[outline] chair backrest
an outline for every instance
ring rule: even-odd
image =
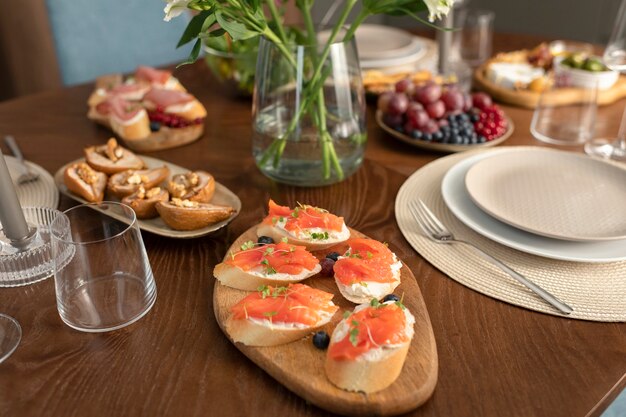
[[[63,83],[69,85],[90,81],[103,74],[119,72],[131,72],[139,65],[160,66],[182,61],[188,56],[191,47],[187,46],[176,49],[176,45],[188,21],[188,16],[181,16],[168,22],[163,21],[165,2],[157,0],[46,0],[57,55]]]

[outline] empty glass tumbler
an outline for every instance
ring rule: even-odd
[[[62,320],[73,329],[89,332],[102,332],[118,329],[137,321],[149,311],[156,299],[156,285],[133,210],[126,205],[112,202],[104,202],[99,204],[85,204],[70,209],[59,215],[51,225],[52,252],[55,262],[54,276],[58,311]],[[106,213],[94,210],[94,205]]]

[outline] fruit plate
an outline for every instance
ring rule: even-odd
[[[448,144],[431,142],[415,139],[388,126],[382,121],[382,112],[377,109],[375,118],[377,123],[381,128],[392,136],[406,143],[415,147],[440,152],[446,152],[450,153],[467,151],[495,146],[502,143],[508,139],[514,130],[514,125],[511,119],[507,115],[506,118],[508,127],[504,134],[499,137],[487,142],[480,144],[463,145],[455,144]]]
[[[338,388],[329,382],[325,374],[324,365],[326,351],[314,347],[311,335],[297,341],[273,347],[252,347],[233,342],[240,351],[279,382],[299,396],[321,408],[338,414],[359,416],[368,415],[395,415],[408,412],[420,406],[431,396],[437,382],[438,368],[438,358],[435,340],[428,313],[418,285],[410,269],[404,263],[401,272],[401,284],[394,292],[399,295],[403,295],[403,303],[416,318],[415,332],[402,372],[395,382],[383,390],[370,394],[350,392]],[[214,284],[213,303],[215,316],[221,329],[232,343],[232,339],[225,328],[225,323],[230,311],[231,307],[251,293],[224,286],[217,279]],[[319,274],[304,281],[309,286],[335,294],[333,302],[341,308],[334,316],[330,323],[322,327],[329,335],[343,316],[343,311],[352,309],[356,306],[342,297],[332,277],[323,277]],[[256,241],[256,225],[237,238],[227,253],[237,250],[245,241]],[[320,260],[335,248],[329,248],[323,251],[313,252]],[[352,237],[367,237],[357,231],[350,229]]]
[[[230,206],[235,209],[235,213],[225,220],[199,229],[188,231],[180,231],[174,230],[167,226],[160,217],[144,220],[138,219],[137,222],[140,229],[149,232],[166,237],[177,238],[193,238],[203,236],[218,230],[230,223],[239,213],[241,209],[241,201],[235,194],[226,187],[216,181],[215,186],[215,193],[211,201],[212,204]],[[58,170],[54,175],[55,183],[60,192],[76,201],[85,204],[89,203],[85,199],[72,193],[66,186],[63,179],[64,171],[69,165],[80,162],[84,162],[84,158],[80,158],[65,165]],[[170,169],[170,176],[190,171],[187,169],[179,166],[162,160],[141,155],[148,169],[166,166]],[[112,214],[95,206],[94,209],[116,218],[117,220],[124,221],[124,219],[116,217]],[[113,201],[119,201],[119,199],[107,193],[104,200]]]

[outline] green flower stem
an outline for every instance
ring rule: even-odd
[[[271,15],[277,27],[278,32],[278,36],[279,36],[283,43],[287,43],[287,37],[283,26],[281,17],[276,7],[274,0],[265,0]]]

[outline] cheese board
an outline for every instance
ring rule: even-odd
[[[485,92],[492,96],[494,100],[511,105],[532,109],[537,107],[541,93],[525,89],[510,89],[497,84],[488,79],[487,74],[487,69],[489,61],[476,69],[473,76],[474,88]],[[561,106],[575,104],[584,100],[588,95],[583,89],[571,87],[562,87],[549,90],[544,98],[544,104],[554,106]],[[620,76],[615,84],[610,88],[598,91],[598,105],[608,105],[626,97],[626,77]]]
[[[374,393],[351,392],[340,389],[329,381],[324,371],[326,351],[314,347],[311,335],[297,341],[277,346],[253,347],[234,342],[225,325],[231,308],[250,293],[225,286],[216,280],[214,285],[213,302],[214,314],[221,329],[238,350],[287,388],[307,401],[330,412],[354,416],[372,415],[385,416],[406,413],[422,405],[432,394],[437,383],[438,363],[436,344],[428,313],[418,285],[410,269],[403,263],[401,270],[401,284],[393,293],[403,297],[403,303],[416,318],[415,331],[403,369],[397,380],[387,388]],[[334,294],[333,302],[341,308],[322,329],[330,334],[338,322],[342,319],[344,311],[350,311],[356,306],[342,297],[332,277],[323,277],[318,274],[304,281],[306,285]],[[247,241],[257,241],[256,225],[246,231],[234,241],[225,258]],[[333,250],[333,247],[312,253],[320,259]],[[350,229],[351,237],[367,237],[357,231]]]

